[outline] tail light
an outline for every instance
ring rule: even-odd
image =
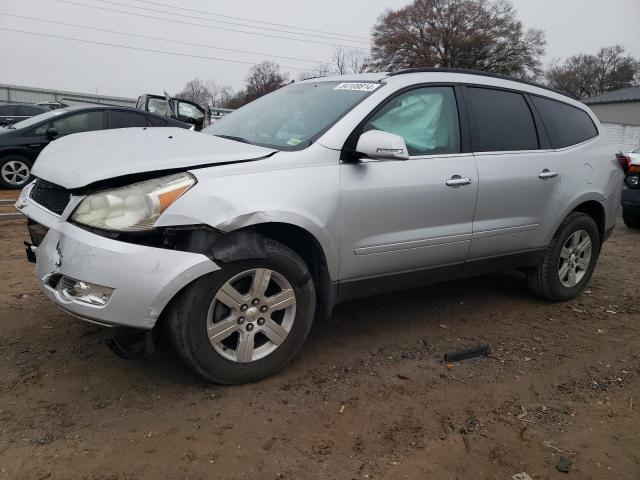
[[[627,173],[631,164],[631,160],[630,156],[620,152],[616,154],[616,157],[619,162],[625,173]]]

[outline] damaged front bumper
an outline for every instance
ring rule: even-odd
[[[15,206],[33,222],[46,227],[38,245],[26,247],[35,254],[38,281],[46,295],[65,311],[84,320],[109,326],[122,326],[147,330],[153,328],[164,308],[179,291],[194,280],[208,273],[219,270],[219,266],[205,255],[127,243],[103,237],[68,223],[66,219],[77,203],[72,201],[60,217],[29,199],[30,186],[26,186]]]

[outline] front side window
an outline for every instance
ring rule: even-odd
[[[531,96],[532,101],[536,109],[542,117],[544,124],[553,148],[562,148],[578,144],[597,136],[598,132],[590,116],[584,111],[568,104],[546,98],[535,96]]]
[[[487,152],[510,151],[537,150],[539,146],[536,128],[531,111],[523,95],[518,93],[484,88],[466,87],[464,94],[469,109],[472,143],[474,152]]]
[[[404,93],[394,98],[382,107],[365,125],[363,131],[379,130],[398,135],[404,138],[409,154],[413,156],[460,153],[460,138],[457,106],[453,87],[425,87]]]
[[[200,120],[204,117],[204,113],[199,109],[196,106],[180,101],[178,103],[178,115],[181,116],[190,118],[196,120]]]
[[[102,111],[95,111],[93,112],[85,112],[67,116],[57,119],[49,123],[42,125],[36,129],[36,135],[44,135],[50,126],[57,130],[58,136],[62,136],[77,133],[104,129],[104,116]]]
[[[350,83],[330,81],[321,81],[291,84],[256,100],[226,116],[207,128],[202,132],[212,135],[281,150],[299,150],[307,147],[336,122],[379,87],[378,83]]]

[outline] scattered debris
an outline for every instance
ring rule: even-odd
[[[513,480],[533,480],[531,476],[529,476],[526,472],[522,472],[514,475],[512,477]]]
[[[573,452],[563,450],[559,448],[556,444],[556,442],[549,440],[547,440],[543,442],[544,446],[562,454],[573,454]]]
[[[467,359],[483,356],[488,356],[490,353],[490,347],[487,345],[483,345],[476,347],[467,349],[455,352],[449,352],[445,354],[444,358],[446,362],[455,362]]]
[[[402,374],[398,374],[397,377],[398,379],[403,380],[409,380],[411,379],[407,376]]]
[[[342,414],[344,412],[345,408],[345,407],[346,406],[342,405],[339,411],[339,414]]]
[[[276,437],[272,437],[264,443],[262,447],[263,450],[267,450],[267,451],[271,449],[277,440],[277,438]]]
[[[439,324],[439,327],[446,330],[451,331],[453,331],[453,329],[443,324]]]
[[[466,433],[462,433],[462,437],[465,445],[466,452],[469,453],[470,453],[471,449],[468,437]]]
[[[572,466],[572,462],[569,458],[562,456],[559,461],[557,466],[556,467],[558,471],[565,473],[569,473],[569,470],[570,472]]]

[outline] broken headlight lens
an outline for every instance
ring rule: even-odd
[[[70,217],[73,222],[90,227],[105,230],[124,232],[134,232],[151,230],[156,220],[167,208],[196,183],[195,178],[188,173],[181,173],[137,183],[124,187],[103,191],[90,195],[83,199]]]

